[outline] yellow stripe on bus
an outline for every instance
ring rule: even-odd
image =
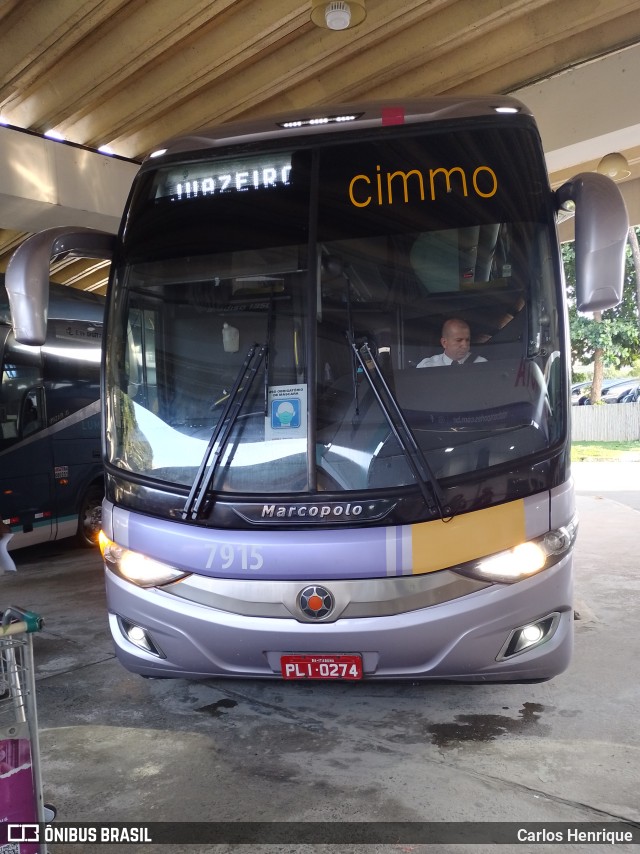
[[[518,500],[504,504],[457,516],[447,522],[435,521],[412,525],[412,574],[425,574],[513,547],[526,540],[524,500]]]

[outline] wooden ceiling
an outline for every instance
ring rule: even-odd
[[[107,145],[118,155],[138,160],[167,137],[208,125],[323,103],[441,94],[508,93],[564,70],[640,42],[640,6],[635,0],[366,0],[366,18],[359,26],[337,32],[316,26],[310,19],[312,0],[0,0],[0,115],[5,123],[39,133],[55,130],[67,140],[94,148]],[[10,253],[25,235],[0,229],[0,263],[4,267]],[[81,276],[67,283],[75,287],[87,287]]]

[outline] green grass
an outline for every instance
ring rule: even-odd
[[[620,442],[593,442],[579,441],[572,443],[571,459],[575,462],[584,461],[607,461],[640,462],[640,441]]]

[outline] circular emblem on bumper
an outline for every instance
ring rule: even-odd
[[[298,604],[301,611],[306,617],[316,620],[320,620],[330,615],[334,608],[335,604],[334,598],[330,591],[323,587],[316,585],[310,585],[302,590],[298,598]]]

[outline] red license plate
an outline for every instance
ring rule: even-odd
[[[281,671],[283,679],[290,679],[355,680],[362,679],[362,659],[360,655],[349,654],[339,655],[288,654],[281,657]]]

